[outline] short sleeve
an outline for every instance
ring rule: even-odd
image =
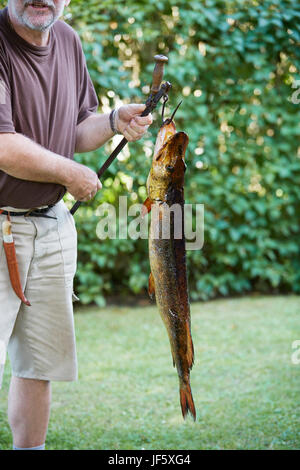
[[[0,133],[15,133],[12,115],[11,96],[11,92],[9,75],[8,68],[4,55],[3,50],[0,43]]]
[[[79,124],[92,114],[93,114],[97,111],[99,104],[96,92],[91,79],[88,71],[86,62],[82,48],[80,43],[79,55],[80,53],[80,58],[79,62],[80,66],[80,74],[81,78],[80,82],[79,99],[79,109],[78,114],[77,125]]]

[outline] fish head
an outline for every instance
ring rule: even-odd
[[[172,189],[182,190],[184,185],[184,175],[186,167],[185,160],[185,154],[189,139],[186,133],[182,132],[176,132],[176,128],[174,122],[172,121],[164,124],[159,131],[156,142],[151,170],[149,174],[147,184],[148,190],[148,194],[151,200],[156,201],[154,200],[166,201],[169,190]]]

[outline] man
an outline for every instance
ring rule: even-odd
[[[50,410],[50,380],[76,380],[77,373],[72,304],[72,288],[76,267],[76,232],[73,219],[61,199],[67,190],[77,200],[86,201],[94,197],[101,185],[95,172],[72,160],[74,152],[87,152],[100,147],[118,131],[130,141],[138,140],[146,131],[153,117],[140,117],[145,105],[124,105],[112,114],[97,114],[98,100],[88,73],[78,35],[66,24],[58,19],[71,0],[9,0],[6,8],[0,11],[0,195],[0,225],[10,216],[18,261],[22,287],[32,306],[27,306],[15,295],[10,282],[2,237],[0,233],[0,382],[7,349],[11,360],[12,376],[9,394],[8,415],[15,449],[44,449]]]

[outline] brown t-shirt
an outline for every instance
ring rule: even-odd
[[[77,34],[72,28],[62,21],[57,21],[50,30],[50,37],[48,45],[44,47],[33,46],[23,39],[13,30],[8,21],[7,7],[0,11],[0,133],[21,133],[47,149],[68,158],[72,159],[75,151],[76,126],[97,110],[98,102],[96,94],[88,72],[80,40]],[[62,198],[65,192],[65,188],[58,184],[25,181],[8,175],[0,170],[0,207],[10,206],[18,208],[31,208],[56,203]]]

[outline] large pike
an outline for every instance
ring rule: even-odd
[[[152,212],[149,240],[149,253],[151,272],[149,279],[149,292],[151,296],[155,293],[156,301],[160,314],[168,332],[173,360],[173,365],[176,366],[179,379],[181,408],[184,419],[189,411],[195,420],[196,414],[190,384],[190,373],[194,360],[194,352],[191,334],[191,327],[187,280],[185,241],[184,232],[184,192],[185,154],[188,143],[188,136],[183,132],[176,132],[175,124],[172,119],[164,122],[158,134],[155,147],[152,165],[147,182],[148,199],[144,202],[145,210]]]

